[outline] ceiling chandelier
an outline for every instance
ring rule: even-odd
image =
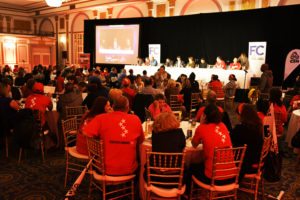
[[[50,7],[59,7],[63,4],[61,3],[65,0],[45,0],[47,5]]]

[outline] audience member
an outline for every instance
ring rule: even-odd
[[[85,136],[83,134],[83,130],[91,120],[95,118],[96,116],[100,114],[112,112],[113,111],[107,98],[99,96],[99,97],[96,98],[89,112],[88,110],[83,117],[81,123],[77,136],[76,143],[76,148],[77,152],[81,154],[88,155],[88,152],[86,140]]]
[[[229,82],[224,86],[225,96],[225,98],[231,98],[235,96],[235,93],[237,86],[236,82],[237,80],[234,74],[230,74],[228,80],[229,78]]]
[[[267,64],[262,64],[261,67],[261,71],[263,72],[261,76],[259,87],[261,93],[269,93],[269,92],[273,85],[273,75],[271,70],[269,70],[269,65]]]
[[[218,75],[214,75],[214,73],[211,77],[211,81],[208,84],[208,88],[216,92],[217,96],[217,98],[224,98],[223,84],[222,83],[218,78]]]
[[[240,120],[241,124],[236,125],[232,132],[231,137],[232,142],[235,147],[243,146],[246,143],[247,147],[245,155],[240,173],[240,179],[243,179],[244,174],[249,173],[256,173],[257,169],[252,166],[259,163],[260,155],[263,143],[263,125],[262,121],[255,110],[253,105],[247,104],[243,104],[240,116]]]
[[[139,118],[135,115],[127,114],[129,110],[129,103],[127,97],[121,96],[114,100],[113,107],[113,112],[97,115],[89,124],[84,127],[83,131],[87,136],[92,137],[100,137],[104,142],[104,154],[105,158],[106,174],[111,175],[126,175],[136,173],[138,173],[138,165],[137,151],[139,151],[141,145],[144,139],[144,136],[141,122]]]
[[[168,104],[166,104],[165,100],[165,96],[162,94],[157,94],[154,99],[154,102],[148,107],[150,108],[148,108],[150,112],[153,119],[155,119],[160,113],[167,112],[172,112],[172,111]]]

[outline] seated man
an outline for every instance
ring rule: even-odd
[[[126,175],[135,173],[138,167],[137,156],[136,150],[138,150],[140,144],[144,141],[144,136],[141,122],[139,118],[135,115],[127,114],[129,110],[129,103],[127,98],[123,96],[120,96],[114,100],[113,107],[113,112],[98,115],[89,122],[83,129],[84,134],[90,137],[94,136],[99,137],[104,141],[104,145],[106,174],[111,175]]]
[[[53,107],[53,105],[50,97],[44,95],[44,85],[41,83],[38,82],[34,83],[32,90],[33,92],[34,93],[27,97],[25,104],[25,108],[30,108],[28,109],[36,110],[40,111],[41,115],[41,125],[44,126],[46,121],[45,116],[46,109],[50,110],[51,111]]]
[[[207,100],[206,98],[207,104],[207,105],[214,104],[212,105],[216,105],[217,98],[216,94],[213,90],[209,90],[207,94]],[[196,115],[196,121],[198,121],[199,122],[201,118],[205,108],[205,106],[203,106],[200,108],[199,109]],[[220,113],[222,113],[225,111],[221,108],[223,107],[217,106]]]
[[[165,101],[165,96],[162,94],[157,94],[154,99],[154,102],[150,105],[148,109],[149,109],[150,112],[153,119],[155,119],[160,113],[167,112],[172,112],[171,108],[170,107]]]

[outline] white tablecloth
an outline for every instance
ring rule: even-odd
[[[218,69],[196,68],[187,68],[169,67],[165,67],[166,71],[170,74],[172,79],[176,80],[181,74],[186,74],[188,77],[192,71],[196,74],[196,80],[197,80],[201,83],[206,83],[210,81],[211,79],[211,75],[214,74],[218,75],[220,81],[224,82],[225,84],[229,82],[228,78],[230,74],[234,74],[237,79],[237,83],[241,89],[242,88],[244,87],[245,73],[243,70],[228,70]],[[142,66],[126,65],[125,67],[126,71],[129,71],[129,69],[133,69],[134,75],[138,74],[142,75],[143,70],[147,70],[147,75],[150,76],[155,74],[159,68],[157,65],[157,67],[153,66]],[[250,75],[246,74],[246,88],[250,87],[249,86],[250,80]]]
[[[146,163],[146,150],[151,150],[152,146],[151,140],[149,139],[151,135],[147,135],[146,138],[147,138],[142,145],[140,150],[141,154],[141,168],[140,172],[139,183],[140,193],[141,199],[146,199],[146,195],[144,187],[145,182],[143,176],[144,170],[144,166]],[[203,147],[201,143],[197,148],[193,148],[191,142],[191,138],[188,138],[186,142],[186,151],[187,149],[185,161],[187,167],[192,163],[199,163],[203,161],[203,150],[202,152]],[[200,123],[196,122],[196,126],[192,127],[190,125],[188,121],[181,121],[180,126],[183,130],[183,131],[186,137],[187,133],[187,130],[190,129],[192,130],[192,135],[193,137],[195,133],[195,129],[199,126]],[[144,130],[146,126],[146,122],[143,123]]]
[[[293,137],[300,128],[300,109],[296,110],[295,109],[292,113],[289,123],[286,137],[286,141],[288,144],[288,146],[292,148],[291,143],[291,141]]]

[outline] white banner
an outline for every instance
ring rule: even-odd
[[[295,49],[291,51],[290,51],[287,56],[286,59],[285,63],[284,80],[299,66],[300,62],[300,49]]]
[[[160,60],[161,56],[161,45],[159,44],[149,44],[149,58],[151,58],[153,56],[156,60],[158,62],[158,66],[161,62],[160,63],[161,58]]]
[[[261,65],[265,63],[267,42],[249,42],[248,58],[249,60],[249,72],[251,76],[255,76],[258,77],[260,76],[262,72],[260,70]]]

